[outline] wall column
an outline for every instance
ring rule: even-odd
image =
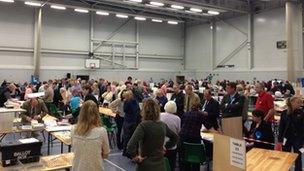
[[[39,78],[40,74],[40,70],[41,56],[41,41],[42,19],[42,8],[38,8],[40,9],[35,9],[35,25],[34,42],[34,56],[33,60],[34,66],[34,76]]]
[[[287,50],[287,80],[294,81],[295,81],[295,73],[294,56],[293,50],[294,48],[293,44],[294,39],[293,32],[293,17],[294,19],[293,13],[296,9],[296,7],[292,2],[288,0],[285,4],[285,8],[286,12],[285,11],[286,19],[286,27],[285,25],[286,31]]]
[[[251,10],[250,13],[248,15],[248,45],[247,43],[248,47],[248,52],[249,60],[248,58],[249,70],[250,70],[254,68],[254,14]]]

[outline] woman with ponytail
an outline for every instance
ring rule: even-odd
[[[291,152],[292,148],[294,153],[295,152],[299,154],[297,160],[296,158],[295,167],[295,171],[301,171],[302,169],[302,164],[301,157],[302,153],[300,151],[301,148],[303,148],[304,136],[304,113],[302,108],[301,108],[303,104],[302,99],[303,98],[296,96],[294,96],[288,99],[287,100],[287,110],[283,111],[281,115],[281,118],[279,126],[279,133],[278,142],[276,145],[275,149],[277,150],[281,150]]]

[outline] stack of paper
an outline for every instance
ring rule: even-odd
[[[62,126],[48,127],[47,126],[46,131],[50,132],[63,131],[70,131],[72,128],[71,124],[70,126]]]
[[[25,139],[19,139],[19,143],[20,142],[24,144],[32,143],[37,142],[39,142],[39,140],[35,138],[29,138]]]
[[[32,128],[32,126],[30,125],[22,125],[21,128],[23,130],[31,130]]]

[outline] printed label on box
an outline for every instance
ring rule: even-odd
[[[246,150],[245,141],[239,140],[234,138],[230,138],[230,164],[236,167],[243,169],[245,169],[246,163]]]

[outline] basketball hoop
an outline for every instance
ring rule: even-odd
[[[93,69],[95,68],[95,63],[90,63],[90,68]]]

